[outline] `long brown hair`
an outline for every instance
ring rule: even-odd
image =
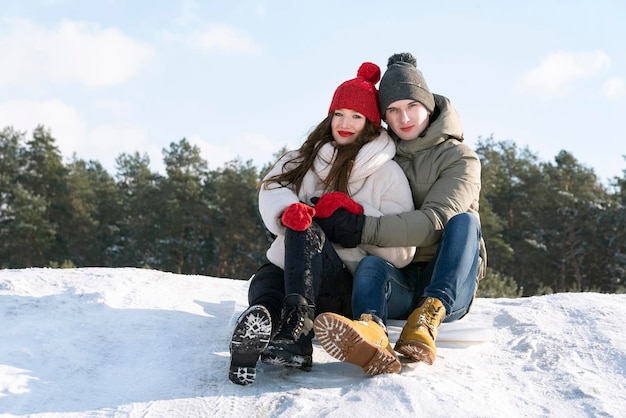
[[[313,129],[306,140],[299,149],[297,156],[289,160],[283,164],[297,163],[297,167],[266,179],[260,184],[267,189],[269,183],[277,183],[284,187],[290,184],[294,184],[297,195],[299,192],[305,175],[310,170],[321,147],[335,140],[332,136],[331,123],[333,112]],[[339,191],[348,194],[348,185],[354,162],[359,151],[363,145],[372,141],[380,135],[382,128],[375,127],[367,118],[364,128],[358,135],[355,141],[349,144],[336,147],[334,162],[324,182],[324,191]]]

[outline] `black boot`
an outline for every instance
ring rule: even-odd
[[[270,339],[272,326],[271,318],[268,311],[264,306],[258,305],[253,305],[243,312],[238,319],[230,344],[231,360],[229,372],[229,378],[234,384],[247,385],[253,383],[256,376],[256,364],[261,354],[267,346]]]
[[[315,312],[315,308],[309,305],[307,301],[302,295],[296,294],[290,294],[285,297],[279,327],[276,334],[270,341],[267,347],[261,355],[262,362],[275,365],[282,365],[290,367],[305,368],[311,367],[313,350],[312,344],[312,340],[314,336],[313,323]]]

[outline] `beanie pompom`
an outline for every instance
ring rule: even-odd
[[[360,113],[367,119],[378,129],[381,125],[381,120],[378,105],[378,91],[375,84],[381,79],[381,71],[378,65],[371,62],[363,62],[358,69],[356,77],[341,84],[336,90],[333,96],[329,109],[329,115],[334,111],[338,109],[350,109]]]
[[[401,62],[405,62],[417,67],[417,63],[416,59],[412,54],[408,52],[403,52],[405,53],[396,53],[389,57],[387,65],[388,67],[396,63]]]
[[[380,80],[381,76],[381,72],[379,66],[373,63],[369,62],[362,63],[357,72],[357,77],[360,77],[373,84],[376,84]]]

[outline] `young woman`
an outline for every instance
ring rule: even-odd
[[[351,313],[352,272],[363,257],[374,254],[400,268],[412,261],[415,248],[410,246],[386,248],[356,244],[346,248],[331,243],[312,217],[326,217],[340,207],[352,213],[378,216],[413,210],[413,205],[408,181],[401,169],[392,159],[395,154],[395,144],[382,127],[375,84],[381,79],[378,65],[367,62],[360,66],[356,78],[346,81],[336,89],[327,116],[310,134],[301,147],[282,156],[260,184],[259,209],[265,225],[276,238],[267,251],[268,263],[262,266],[251,278],[248,297],[250,306],[238,319],[230,345],[231,359],[229,378],[233,383],[245,385],[254,382],[259,356],[264,363],[305,369],[312,365],[313,321],[317,312]],[[399,362],[394,358],[390,367],[399,368]]]

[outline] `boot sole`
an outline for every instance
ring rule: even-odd
[[[401,342],[397,342],[394,349],[399,353],[409,358],[414,361],[419,362],[424,362],[430,365],[434,364],[435,358],[435,353],[429,346],[424,343],[417,341],[403,341]]]
[[[376,375],[386,373],[399,373],[401,369],[401,364],[397,357],[385,348],[370,343],[355,329],[351,325],[351,321],[339,315],[326,313],[318,315],[314,323],[314,328],[317,339],[326,352],[339,360],[359,366],[369,375]]]
[[[269,342],[271,334],[271,318],[269,313],[264,307],[258,306],[250,308],[239,318],[230,343],[231,360],[229,372],[229,378],[231,382],[241,385],[247,385],[254,382],[256,375],[256,364],[261,354],[267,346]]]
[[[295,354],[277,347],[267,347],[261,356],[261,361],[266,364],[270,365],[281,366],[292,368],[307,369],[312,367],[312,355],[303,355]]]

